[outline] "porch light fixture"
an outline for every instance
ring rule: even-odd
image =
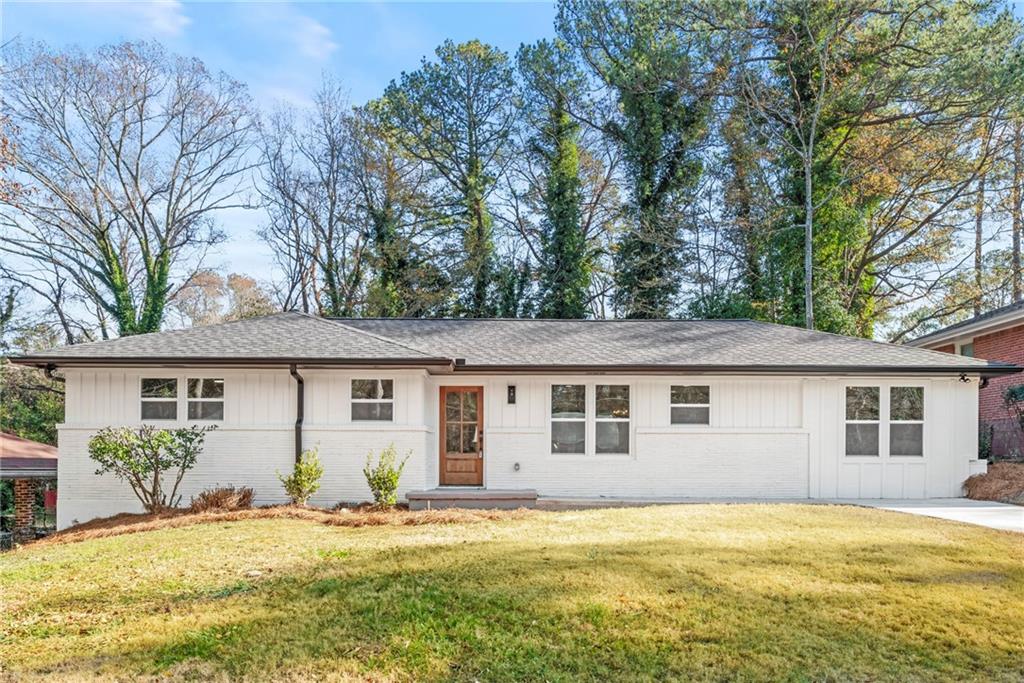
[[[507,385],[507,404],[516,404],[516,385]]]

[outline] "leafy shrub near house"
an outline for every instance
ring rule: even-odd
[[[253,503],[254,493],[252,488],[227,486],[228,487],[217,487],[204,490],[191,499],[190,509],[192,512],[223,511],[250,509]]]
[[[319,490],[323,469],[318,457],[318,450],[314,447],[303,452],[299,461],[294,464],[292,474],[287,477],[277,474],[284,487],[286,492],[294,504],[305,505],[309,498]]]
[[[1016,418],[1019,428],[1024,432],[1024,384],[1008,386],[1003,393],[1003,399],[1004,405],[1009,412]]]
[[[106,427],[90,439],[88,447],[90,458],[99,464],[96,474],[112,473],[116,477],[127,482],[148,513],[158,512],[178,505],[181,497],[177,492],[186,471],[194,466],[203,447],[206,433],[215,429],[215,426],[195,426],[170,430],[157,428],[148,425],[137,429],[124,427],[118,428]],[[167,484],[173,476],[173,483]]]
[[[396,466],[397,454],[393,443],[381,451],[375,466],[372,462],[373,452],[368,453],[366,463],[363,472],[368,484],[376,506],[384,508],[394,506],[397,502],[397,492],[402,472],[411,452]]]

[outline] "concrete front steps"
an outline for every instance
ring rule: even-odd
[[[517,489],[513,490],[487,489],[472,487],[440,487],[434,489],[408,492],[406,496],[410,510],[438,509],[443,508],[504,509],[533,508],[537,503],[538,493],[532,489]]]

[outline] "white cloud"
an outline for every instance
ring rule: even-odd
[[[315,19],[301,12],[292,3],[253,3],[242,6],[242,16],[250,28],[269,39],[279,41],[288,45],[291,51],[296,55],[319,62],[325,62],[338,47],[329,28]]]
[[[184,5],[178,0],[151,0],[153,1],[128,5],[140,20],[144,21],[155,34],[170,37],[177,37],[192,20],[184,13]]]
[[[302,54],[313,59],[324,61],[338,48],[338,44],[333,40],[331,30],[319,22],[307,16],[295,14],[293,18],[293,25],[290,30],[292,39]]]

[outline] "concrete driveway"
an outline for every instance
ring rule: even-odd
[[[1024,533],[1024,507],[996,502],[974,500],[963,498],[947,499],[907,500],[838,500],[834,502],[938,518],[978,525],[996,529]]]

